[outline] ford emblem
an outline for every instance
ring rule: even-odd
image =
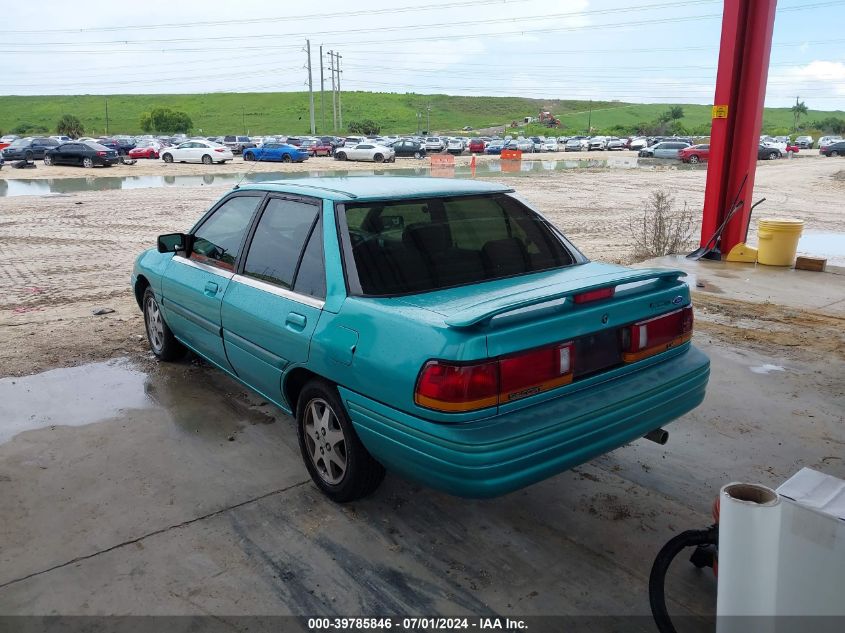
[[[676,296],[672,301],[673,304],[677,305],[683,302],[683,296]]]

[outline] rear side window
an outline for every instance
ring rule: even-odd
[[[295,273],[305,243],[315,222],[318,209],[315,205],[302,202],[277,198],[272,198],[268,203],[257,225],[246,259],[243,271],[245,275],[292,290]]]
[[[296,275],[293,288],[295,292],[318,298],[325,298],[326,292],[326,279],[323,248],[322,224],[319,219],[313,229],[302,256]]]
[[[225,202],[194,231],[194,242],[190,258],[198,261],[232,271],[245,233],[255,210],[262,198],[258,196],[234,196]]]
[[[540,217],[513,198],[503,195],[494,195],[346,205],[345,213],[350,244],[360,288],[349,288],[353,292],[377,296],[413,293],[490,280],[571,265],[577,260],[555,231]]]

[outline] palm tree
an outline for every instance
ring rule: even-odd
[[[58,134],[65,135],[74,138],[78,138],[84,134],[84,127],[81,122],[75,115],[65,114],[58,121],[56,130]]]
[[[798,127],[799,120],[801,115],[805,115],[808,113],[808,109],[804,102],[799,102],[796,98],[796,104],[791,108],[794,118],[794,124],[793,131],[796,132]]]

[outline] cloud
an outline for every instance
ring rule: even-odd
[[[833,105],[827,102],[832,98],[845,97],[845,63],[835,61],[815,60],[804,65],[791,68],[770,75],[768,92],[773,97],[780,95],[799,95],[807,101],[812,102],[814,98],[826,100],[819,109],[827,109]]]

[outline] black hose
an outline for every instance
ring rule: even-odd
[[[667,542],[661,549],[654,560],[649,579],[649,600],[653,617],[660,633],[678,633],[671,621],[666,607],[665,594],[665,580],[666,574],[674,558],[687,547],[718,545],[718,524],[704,530],[689,530],[679,534]]]

